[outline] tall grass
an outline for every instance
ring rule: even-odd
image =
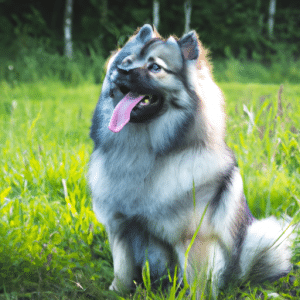
[[[239,60],[232,57],[230,59],[222,60],[218,60],[214,63],[215,69],[214,67],[215,72],[214,73],[217,81],[222,82],[258,83],[271,84],[291,83],[298,84],[300,83],[300,60],[293,60],[292,58],[284,57],[280,59],[275,58],[267,64],[263,64],[259,61],[242,59],[243,60]]]
[[[18,297],[33,297],[37,299],[66,295],[70,292],[74,297],[83,290],[77,285],[78,279],[88,282],[89,286],[96,282],[99,290],[104,289],[98,277],[105,278],[105,282],[111,278],[111,261],[103,226],[97,222],[91,208],[85,175],[92,146],[88,134],[92,110],[100,87],[90,85],[67,89],[59,84],[22,85],[12,89],[6,83],[1,83],[0,118],[0,153],[0,202],[1,219],[0,224],[0,294],[8,294],[10,298],[17,292]],[[102,256],[106,258],[101,260],[94,259]],[[105,268],[100,272],[101,266],[110,266]],[[84,270],[89,270],[87,274]]]
[[[78,50],[74,52],[72,61],[56,52],[50,53],[44,50],[42,46],[37,48],[24,49],[13,58],[1,57],[0,60],[0,81],[5,81],[15,85],[19,82],[39,82],[40,80],[61,81],[74,86],[87,82],[100,83],[103,78],[103,67],[105,63],[105,60],[101,54],[96,52],[91,48],[88,55]]]
[[[36,83],[17,84],[13,85],[4,82],[0,83],[0,265],[0,299],[113,299],[118,298],[115,293],[107,291],[113,277],[112,260],[105,229],[97,221],[91,207],[91,200],[86,179],[89,158],[93,145],[88,135],[93,110],[100,92],[100,86],[89,83],[68,86],[55,82],[40,82]],[[256,217],[264,217],[272,214],[278,217],[286,213],[293,217],[300,209],[300,87],[291,85],[271,85],[222,83],[221,86],[227,99],[227,142],[236,154],[245,184],[245,193],[252,211]],[[229,290],[221,293],[220,299],[234,299],[238,298],[253,299],[260,294],[266,296],[272,292],[280,294],[282,298],[298,299],[300,295],[300,271],[295,271],[292,277],[286,277],[277,282],[260,287],[247,286],[242,289]],[[171,286],[169,291],[152,291],[149,282],[147,267],[143,273],[145,288],[139,286],[135,294],[123,296],[128,299],[195,299],[195,286],[189,296],[179,293],[175,278],[171,278]],[[299,265],[300,257],[299,247],[295,247],[293,262]]]
[[[261,85],[257,84],[247,85],[247,89],[244,84],[220,84],[227,98],[228,121],[227,125],[228,133],[227,140],[229,145],[234,151],[237,156],[239,166],[241,170],[245,185],[245,193],[251,208],[256,217],[264,217],[275,213],[280,214],[287,211],[292,214],[299,208],[298,196],[300,191],[299,181],[300,161],[300,120],[297,116],[299,110],[300,90],[298,86],[282,85]],[[264,189],[256,188],[259,186],[269,187]]]

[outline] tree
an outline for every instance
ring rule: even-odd
[[[71,59],[73,55],[73,51],[72,34],[72,20],[73,4],[73,0],[66,0],[65,12],[64,19],[64,31],[65,51],[65,56]]]
[[[276,9],[276,0],[270,0],[269,11],[268,27],[269,31],[269,37],[272,38],[273,38],[274,26],[274,17]]]
[[[156,29],[158,29],[159,23],[159,14],[160,4],[158,0],[154,0],[153,3],[153,24]]]
[[[184,3],[185,22],[185,26],[184,33],[186,33],[190,31],[191,15],[192,9],[192,5],[191,0],[186,0]]]

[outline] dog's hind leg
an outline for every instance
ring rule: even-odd
[[[222,276],[226,263],[224,252],[222,248],[219,244],[217,240],[213,239],[205,238],[198,237],[194,242],[188,257],[188,263],[185,270],[187,277],[187,279],[191,289],[191,292],[196,292],[196,299],[200,299],[202,294],[210,295],[211,299],[216,299],[218,295],[219,286],[223,286],[223,282]]]

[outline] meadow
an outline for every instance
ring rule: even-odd
[[[89,135],[92,114],[102,86],[85,82],[78,85],[68,85],[55,81],[40,81],[35,83],[24,83],[12,84],[0,81],[0,299],[182,299],[182,293],[175,297],[176,285],[172,284],[171,291],[153,291],[147,284],[147,274],[143,274],[146,288],[138,287],[136,293],[122,298],[107,289],[113,277],[112,260],[104,227],[97,221],[92,209],[87,179],[88,164],[93,145]],[[219,84],[226,96],[227,126],[227,143],[235,152],[244,182],[244,190],[251,210],[257,219],[274,214],[277,218],[287,214],[299,222],[300,198],[300,86],[291,84],[253,84],[224,82]],[[290,275],[273,283],[267,283],[262,286],[248,286],[223,292],[218,299],[266,299],[276,295],[278,299],[300,299],[300,287],[300,239],[299,234],[293,248],[293,262],[295,267]],[[189,296],[194,299],[193,293]]]

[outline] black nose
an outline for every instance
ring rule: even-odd
[[[118,72],[121,74],[125,75],[129,74],[129,70],[125,67],[121,65],[119,65],[118,67],[117,65]]]
[[[125,67],[127,67],[131,65],[133,63],[132,56],[130,56],[126,58],[122,61],[121,65]]]
[[[121,64],[118,65],[118,68],[119,70],[128,71],[132,68],[133,60],[132,61],[133,56],[132,58],[133,55],[128,55],[130,56],[125,57],[121,63]]]

